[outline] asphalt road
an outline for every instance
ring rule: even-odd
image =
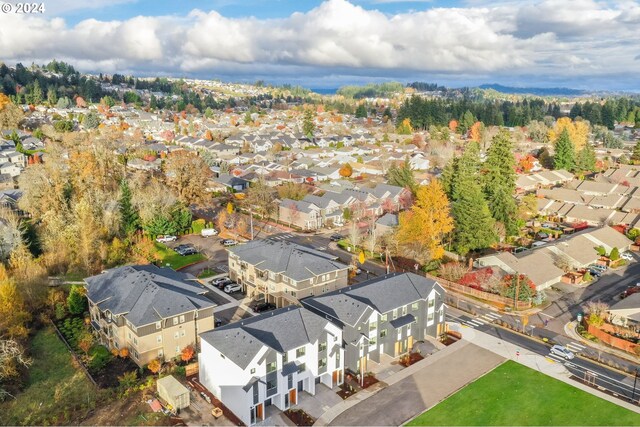
[[[634,394],[633,390],[634,378],[628,376],[587,359],[580,357],[580,351],[574,351],[576,357],[569,362],[549,353],[551,345],[494,325],[487,319],[494,318],[498,320],[497,313],[491,317],[486,314],[475,316],[463,312],[454,308],[449,308],[447,317],[452,320],[512,343],[525,350],[549,357],[558,363],[562,363],[575,377],[575,379],[603,388],[623,399],[630,400]],[[573,350],[577,350],[574,344],[568,342],[566,346],[573,346]],[[634,400],[638,401],[638,392],[636,391]]]

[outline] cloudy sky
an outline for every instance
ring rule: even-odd
[[[43,63],[54,58],[70,62],[82,71],[147,75],[189,76],[237,81],[253,81],[260,79],[275,83],[288,82],[314,88],[335,87],[345,84],[388,80],[437,82],[452,85],[474,85],[493,82],[519,86],[564,86],[576,88],[640,90],[640,1],[546,0],[542,1],[334,0],[318,1],[290,0],[44,0],[45,14],[20,15],[13,13],[0,13],[0,59],[8,63]]]

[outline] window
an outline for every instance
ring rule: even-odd
[[[306,354],[306,350],[305,347],[301,347],[296,350],[296,358],[298,358],[304,356]]]
[[[251,368],[250,372],[251,374],[255,374],[256,370],[255,368]]]
[[[303,363],[298,366],[298,373],[301,373],[305,371],[306,369],[306,365],[307,364]]]
[[[177,325],[178,323],[178,319],[179,318],[175,317],[171,320],[173,321],[173,325]]]
[[[128,334],[128,338],[131,340],[132,339],[132,335],[130,331]]]
[[[181,335],[183,338],[186,334],[186,331],[184,330],[181,331]]]
[[[271,391],[277,388],[277,377],[275,377],[271,379],[267,379],[267,383],[266,385],[267,389],[267,393],[269,393],[269,391]]]
[[[137,339],[135,336],[133,339],[134,344],[137,345]]]
[[[377,328],[377,323],[376,321],[372,321],[371,323],[370,321],[370,325],[369,329],[371,333],[372,332],[376,330]]]
[[[370,338],[369,342],[369,346],[372,347],[377,345],[377,338],[375,337],[371,337],[373,338]]]
[[[407,306],[403,306],[402,309],[402,315],[406,315],[407,313]]]
[[[156,330],[158,330],[162,328],[162,322],[160,321],[158,322],[156,322]]]
[[[339,368],[340,366],[340,351],[337,351],[336,354],[336,367]]]
[[[415,303],[412,303],[412,310],[415,311],[419,309],[419,305],[416,301]]]
[[[277,362],[274,361],[267,364],[267,373],[269,373],[275,371],[277,368]]]
[[[428,300],[428,307],[430,308],[434,307],[435,303],[435,299],[433,298]]]
[[[175,332],[174,337],[174,339],[178,339],[179,337],[179,332]]]
[[[288,362],[288,352],[284,352],[283,357],[283,364],[284,364]]]
[[[157,343],[161,343],[162,341],[162,335],[158,335],[157,338]]]
[[[326,368],[327,364],[327,359],[325,358],[323,358],[319,360],[318,365],[318,369],[321,369]]]
[[[292,291],[290,292],[292,297],[296,297],[296,291]]]
[[[321,352],[321,351],[325,351],[327,347],[327,343],[325,342],[321,342],[320,344],[319,342],[319,347],[318,351]]]
[[[397,309],[394,309],[392,313],[392,317],[393,319],[397,319]]]
[[[387,335],[387,331],[388,330],[384,329],[380,331],[380,338],[386,337]]]
[[[135,349],[133,352],[133,355],[135,359],[139,359],[139,355],[137,351]]]
[[[176,355],[180,354],[181,351],[180,346],[176,346],[176,350],[175,353]]]
[[[163,350],[161,349],[159,349],[157,353],[158,357],[161,357],[159,358],[163,357]]]
[[[180,315],[179,317],[179,321],[180,323],[184,323],[185,321],[185,317],[184,315]]]
[[[387,320],[387,314],[382,314],[380,317],[380,322],[383,323],[381,322],[386,322]]]
[[[428,322],[432,322],[434,319],[434,314],[433,312],[429,312],[428,315]]]

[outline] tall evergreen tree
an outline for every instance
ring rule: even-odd
[[[451,186],[451,200],[455,201],[459,199],[461,190],[471,183],[477,183],[480,166],[480,153],[479,144],[476,142],[470,142],[467,146],[463,154],[457,162]]]
[[[129,235],[135,233],[140,227],[140,218],[135,208],[131,203],[132,195],[127,181],[123,179],[120,185],[121,194],[119,202],[119,208],[121,219],[121,230],[124,235]]]
[[[483,194],[480,184],[475,180],[470,180],[458,189],[458,200],[453,203],[452,212],[455,221],[454,240],[454,247],[459,254],[464,255],[472,250],[485,248],[496,242],[497,238],[494,228],[495,223]]]
[[[576,159],[576,168],[581,171],[595,171],[596,167],[596,157],[595,152],[593,147],[589,142],[578,152]]]
[[[556,142],[554,160],[554,169],[565,169],[571,171],[575,169],[575,152],[574,145],[571,140],[568,130],[565,127],[559,136]]]
[[[635,162],[640,161],[640,140],[639,140],[634,147],[631,157],[631,161],[632,160]]]
[[[483,166],[485,172],[483,176],[484,191],[493,218],[503,223],[508,234],[513,236],[517,231],[517,227],[515,215],[516,209],[516,203],[513,196],[516,188],[515,159],[513,153],[514,150],[513,143],[507,130],[502,130],[492,139],[492,143],[488,150],[487,159]]]
[[[367,112],[366,108],[364,104],[360,104],[357,108],[355,113],[355,117],[358,118],[366,118],[367,116]]]

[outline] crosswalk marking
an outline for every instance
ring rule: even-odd
[[[290,238],[294,236],[293,235],[289,233],[285,233],[287,234],[283,234],[272,236],[269,237],[270,240],[285,240]]]
[[[573,342],[566,344],[565,346],[572,351],[577,352],[583,351],[586,347],[577,343]]]
[[[467,320],[467,323],[469,323],[475,326],[481,326],[484,324],[479,322],[478,322],[474,319],[472,320]]]
[[[481,318],[474,318],[473,321],[477,322],[483,325],[487,324],[487,321]]]
[[[482,317],[487,317],[491,318],[495,320],[502,318],[502,315],[498,315],[498,314],[492,312],[488,312]]]
[[[550,352],[547,356],[547,357],[552,359],[555,361],[562,363],[564,363],[565,359],[555,354],[551,353]]]
[[[327,249],[325,246],[320,246],[322,247],[318,247],[317,250],[323,251]]]

